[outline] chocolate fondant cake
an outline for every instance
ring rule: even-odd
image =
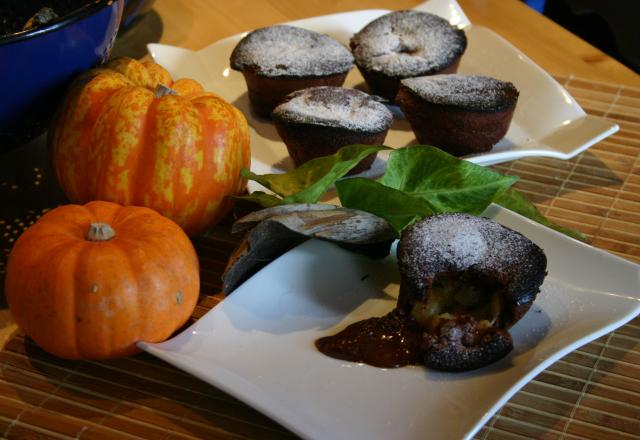
[[[247,83],[252,109],[261,116],[268,116],[280,100],[293,91],[309,87],[325,85],[341,86],[353,64],[353,57],[347,48],[328,36],[304,29],[286,25],[280,25],[255,30],[244,37],[233,50],[230,60],[232,69],[242,72]]]
[[[456,71],[460,59],[468,44],[464,31],[453,26],[443,18],[429,13],[408,10],[389,13],[373,21],[352,37],[350,43],[358,68],[367,82],[372,93],[393,100],[397,92],[400,79],[442,73],[452,73]]]
[[[403,79],[396,100],[402,109],[414,132],[419,143],[436,146],[456,156],[485,152],[491,149],[507,132],[516,106],[519,93],[512,83],[485,76],[449,74]]]
[[[464,214],[439,214],[420,221],[403,230],[397,249],[398,261],[401,276],[400,293],[395,310],[381,317],[374,317],[351,324],[337,334],[317,339],[316,346],[322,353],[335,358],[387,368],[418,364],[445,371],[465,371],[483,367],[504,357],[513,349],[513,341],[508,329],[526,313],[535,299],[546,275],[546,256],[540,248],[521,234],[485,218]]]
[[[377,145],[383,143],[393,119],[391,112],[383,105],[364,92],[353,89],[326,86],[304,89],[288,95],[282,103],[275,108],[272,114],[277,130],[287,147],[290,155],[297,166],[314,158],[335,153],[342,146],[353,144]],[[351,173],[361,172],[369,168],[375,157],[371,155],[362,161]]]
[[[425,340],[425,364],[433,368],[448,370],[465,370],[481,367],[506,355],[512,348],[511,338],[507,330],[528,311],[536,297],[546,275],[546,256],[539,247],[523,235],[490,220],[466,214],[443,214],[427,218],[407,228],[403,233],[397,249],[401,281],[398,308],[412,315],[429,333]]]

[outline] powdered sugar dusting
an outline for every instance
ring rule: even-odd
[[[430,103],[462,107],[469,110],[492,111],[502,110],[516,104],[519,93],[512,83],[501,81],[495,78],[477,75],[467,75],[449,74],[447,75],[435,75],[404,79],[400,83],[419,97]]]
[[[407,228],[403,233],[398,248],[398,257],[403,283],[407,282],[413,291],[424,291],[428,280],[443,272],[459,272],[470,268],[495,274],[501,279],[510,280],[513,291],[518,291],[531,283],[531,279],[538,280],[540,276],[539,271],[541,266],[543,278],[546,261],[541,250],[526,237],[499,224],[487,219],[466,214],[442,214],[427,218]]]
[[[280,25],[255,30],[243,38],[234,49],[231,55],[231,67],[236,70],[252,69],[259,75],[271,77],[286,76],[296,77],[333,75],[347,72],[353,65],[353,57],[348,49],[335,40],[327,36],[304,29],[286,25]]]
[[[299,123],[309,123],[323,126],[344,128],[350,130],[369,132],[379,132],[387,130],[391,125],[393,117],[390,111],[382,104],[376,101],[369,95],[358,90],[324,86],[305,89],[290,94],[285,101],[274,110],[273,117],[286,122]]]
[[[432,14],[416,11],[399,11],[387,14],[373,21],[366,26],[351,39],[351,46],[358,66],[366,70],[380,72],[388,76],[404,78],[435,73],[451,65],[466,49],[467,41],[463,31],[452,26],[445,19]]]
[[[426,221],[418,222],[407,229],[403,234],[401,243],[406,251],[402,260],[402,266],[410,272],[418,271],[414,276],[419,277],[427,264],[433,266],[433,261],[446,261],[448,271],[461,271],[481,261],[487,255],[489,246],[482,229],[478,227],[481,223],[471,216],[450,216],[435,216]]]

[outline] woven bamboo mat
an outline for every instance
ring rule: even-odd
[[[146,354],[107,362],[69,362],[47,355],[17,332],[0,353],[0,438],[149,438],[168,439],[191,438],[290,438],[292,434],[266,417],[215,388]],[[524,192],[552,219],[585,232],[594,245],[636,262],[640,260],[640,90],[584,81],[572,78],[558,78],[589,113],[610,118],[622,126],[620,131],[573,160],[527,159],[495,166],[498,170],[520,176],[517,187]],[[518,392],[477,434],[476,439],[488,440],[536,438],[541,439],[640,439],[640,317],[629,324],[575,351],[554,364]],[[0,242],[6,254],[16,236],[45,210],[63,199],[52,184],[45,154],[41,152],[25,157],[13,152],[3,158],[0,188],[3,201]],[[197,319],[221,300],[219,277],[236,239],[229,234],[229,224],[218,226],[215,236],[195,241],[202,265],[202,295],[193,319]]]

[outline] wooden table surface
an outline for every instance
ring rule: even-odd
[[[630,212],[626,218],[613,218],[614,206],[601,210],[597,209],[604,200],[629,203],[625,211],[634,211],[640,200],[636,195],[640,189],[639,167],[631,164],[637,163],[640,150],[640,115],[637,104],[640,97],[640,76],[605,54],[532,10],[517,0],[458,0],[472,22],[490,28],[510,41],[548,72],[560,78],[566,86],[572,78],[615,84],[611,86],[575,81],[571,90],[582,104],[591,106],[586,111],[609,117],[618,104],[628,106],[618,121],[625,133],[603,147],[593,149],[594,153],[582,160],[568,161],[543,160],[536,162],[518,161],[502,165],[499,170],[522,176],[521,189],[543,208],[546,213],[570,226],[577,227],[596,239],[593,244],[635,261],[640,261],[640,241],[637,237],[640,227],[640,217]],[[411,8],[420,2],[409,0],[248,0],[225,1],[203,0],[156,0],[154,8],[161,21],[162,32],[158,42],[197,50],[221,38],[267,25],[331,13],[373,8],[398,9]],[[566,192],[575,189],[566,183],[581,172],[582,168],[594,170],[594,179],[601,179],[580,193],[580,202],[590,204],[584,221],[572,217],[571,209],[578,209]],[[632,422],[626,432],[633,431],[640,418],[638,405],[631,403],[630,414],[608,409],[607,420],[617,426]],[[7,309],[0,309],[0,347],[10,340],[16,329]],[[629,345],[640,333],[640,328],[636,322],[633,333],[621,336],[639,360],[638,345]],[[616,222],[625,224],[612,227],[610,236],[603,235],[611,218]],[[545,431],[532,437],[559,438]],[[631,87],[629,95],[622,94],[620,85]],[[486,438],[508,438],[491,436],[486,429],[479,434]],[[528,405],[523,400],[514,405],[521,410]],[[540,175],[545,175],[544,187],[539,185]],[[582,433],[585,437],[598,438],[591,427],[591,436]],[[568,174],[556,179],[554,172]],[[546,386],[544,379],[533,387]],[[549,423],[551,433],[555,423],[552,419]],[[562,370],[561,374],[566,379],[570,374]],[[534,396],[534,390],[524,396]],[[628,414],[620,419],[618,414]],[[569,408],[572,417],[575,411]]]

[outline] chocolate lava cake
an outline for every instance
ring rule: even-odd
[[[393,120],[391,112],[383,105],[367,94],[358,90],[335,87],[324,86],[305,89],[289,94],[283,102],[274,109],[272,117],[277,130],[297,167],[314,158],[335,153],[341,147],[352,144],[361,144],[374,145],[383,144],[388,130]],[[349,174],[354,174],[369,169],[375,158],[375,153],[362,160]]]
[[[322,353],[335,358],[387,368],[424,364],[430,368],[446,371],[466,371],[480,368],[502,359],[512,351],[514,344],[508,329],[524,316],[534,302],[546,275],[546,256],[538,246],[521,234],[488,219],[461,213],[433,215],[403,230],[397,249],[397,255],[401,279],[399,296],[395,310],[381,317],[373,317],[351,324],[337,334],[317,339],[316,346]]]
[[[485,76],[448,74],[444,75],[427,76],[402,80],[396,101],[400,106],[411,126],[420,144],[433,145],[456,156],[461,156],[489,151],[507,132],[517,103],[519,92],[512,83]]]
[[[423,346],[425,350],[425,366],[449,371],[475,369],[493,362],[507,355],[514,346],[507,329],[517,322],[532,306],[546,275],[546,256],[539,247],[525,236],[486,218],[461,213],[432,216],[410,226],[403,233],[397,249],[401,281],[398,309],[410,314],[427,332]]]
[[[324,85],[339,86],[343,84],[347,74],[353,66],[353,57],[347,48],[331,37],[301,28],[285,25],[278,25],[255,30],[244,37],[233,50],[230,60],[232,69],[242,72],[246,80],[251,106],[254,112],[262,116],[268,116],[276,105],[289,93],[305,88]]]
[[[464,31],[453,26],[446,20],[436,15],[418,11],[406,10],[386,14],[371,22],[351,38],[350,45],[358,68],[365,79],[372,93],[393,101],[396,95],[400,80],[405,78],[444,73],[455,73],[461,57],[467,46],[467,40]]]

